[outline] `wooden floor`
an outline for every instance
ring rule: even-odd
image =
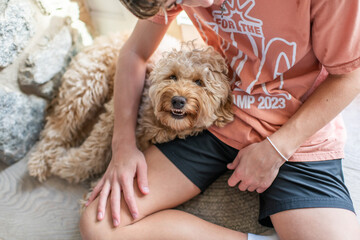
[[[42,184],[33,178],[29,176],[26,170],[26,156],[23,160],[9,167],[0,163],[0,240],[64,240],[81,239],[78,229],[78,223],[79,217],[78,210],[79,206],[78,201],[87,190],[85,185],[71,185],[60,179],[56,178],[51,178]],[[360,95],[344,112],[344,119],[346,123],[348,134],[348,141],[346,147],[346,152],[347,156],[344,162],[344,166],[345,180],[349,188],[357,212],[360,213],[360,123]],[[358,219],[360,223],[359,215]]]
[[[343,169],[345,177],[345,182],[350,192],[357,214],[358,221],[360,222],[360,96],[358,96],[351,104],[348,108],[344,110],[343,114],[348,136],[346,145],[345,146],[345,151],[346,155],[343,164]]]

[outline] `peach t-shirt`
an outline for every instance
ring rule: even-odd
[[[292,116],[316,87],[330,74],[343,74],[354,70],[360,66],[360,6],[358,0],[301,0],[296,1],[282,0],[269,1],[265,0],[227,0],[225,4],[225,10],[222,16],[219,5],[208,8],[191,8],[183,6],[168,12],[168,25],[183,8],[192,21],[203,39],[207,44],[212,46],[226,58],[230,72],[229,76],[234,97],[235,120],[223,128],[212,127],[208,129],[221,140],[232,147],[240,149],[254,142],[259,142],[274,132]],[[290,161],[313,161],[343,158],[343,150],[346,137],[342,119],[339,115],[305,142],[290,159]],[[160,14],[152,18],[153,22],[165,24],[165,17]],[[309,119],[308,125],[313,120]]]

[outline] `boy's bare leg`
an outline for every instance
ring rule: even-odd
[[[176,210],[164,210],[156,213],[152,214],[133,224],[115,229],[107,236],[100,232],[100,239],[112,239],[149,240],[192,240],[190,239],[223,240],[247,240],[247,235],[243,233],[234,231],[208,222],[188,213]],[[97,238],[89,238],[93,240]]]
[[[272,215],[271,219],[280,239],[293,240],[305,240],[309,239],[320,240],[356,240],[360,239],[360,226],[354,213],[345,209],[331,208],[306,208],[302,209],[289,210]]]
[[[139,221],[135,223],[129,212],[123,196],[121,200],[121,213],[120,226],[114,229],[113,225],[109,199],[106,210],[105,217],[101,222],[96,219],[98,202],[98,198],[87,207],[82,216],[80,222],[80,229],[84,240],[89,239],[159,239],[163,238],[170,239],[227,239],[246,239],[246,234],[241,233],[234,231],[215,225],[189,214],[173,210],[165,210],[176,206],[192,198],[200,193],[200,190],[171,163],[156,147],[152,146],[145,152],[148,168],[148,177],[150,192],[148,195],[142,195],[135,182],[134,187],[139,212]]]
[[[174,210],[164,210],[149,216],[136,224],[125,227],[124,231],[130,240],[135,232],[142,231],[144,236],[152,236],[152,238],[146,238],[149,239],[159,240],[163,239],[169,240],[173,239],[176,240],[187,239],[185,240],[195,239],[220,240],[218,239],[226,240],[228,239],[243,240],[247,239],[247,234],[231,230],[211,223],[185,212]],[[139,238],[140,240],[145,238]]]

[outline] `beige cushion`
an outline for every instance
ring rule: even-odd
[[[201,218],[216,224],[235,230],[243,232],[248,232],[260,234],[269,230],[269,228],[263,226],[258,223],[259,207],[259,197],[257,192],[242,192],[236,187],[232,188],[227,185],[227,180],[232,175],[230,171],[220,177],[203,193],[191,200],[176,208],[191,213]]]

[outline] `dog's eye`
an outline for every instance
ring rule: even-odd
[[[198,79],[194,81],[196,85],[197,84],[199,86],[203,86],[203,84],[201,80],[199,79]]]
[[[177,76],[176,75],[173,75],[169,76],[169,79],[177,81],[175,80],[177,80]]]

